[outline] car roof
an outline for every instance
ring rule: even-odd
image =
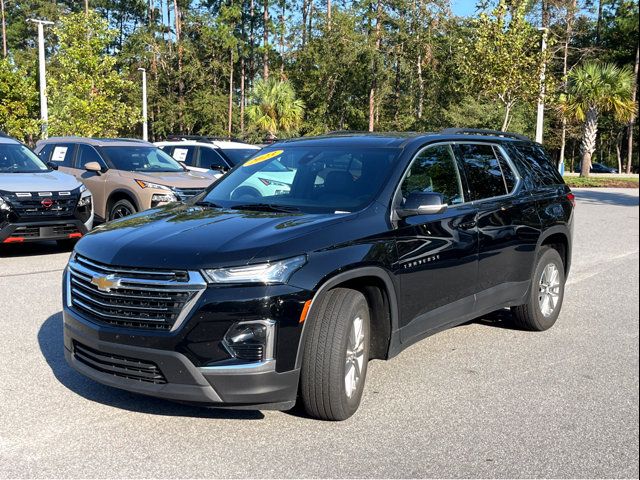
[[[45,140],[38,141],[37,144],[64,143],[86,144],[94,146],[154,146],[152,143],[137,139],[119,138],[100,138],[86,137],[69,136],[65,137],[51,137]]]
[[[20,142],[15,139],[10,137],[0,136],[0,144],[20,144]]]
[[[170,140],[158,142],[154,142],[156,146],[176,146],[180,145],[197,146],[212,146],[224,149],[254,149],[258,150],[262,148],[252,144],[232,141],[215,140],[207,141],[203,141],[186,139],[184,140]]]
[[[446,129],[439,132],[429,132],[425,133],[413,132],[397,132],[381,133],[359,132],[334,132],[324,135],[312,137],[302,137],[278,141],[270,146],[278,145],[297,146],[319,146],[326,147],[327,145],[384,148],[402,148],[410,144],[441,141],[492,141],[505,142],[524,141],[534,143],[529,139],[522,135],[506,132],[488,130],[466,129]]]

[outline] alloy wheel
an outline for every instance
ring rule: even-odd
[[[539,304],[541,313],[546,317],[551,316],[555,310],[560,298],[560,273],[556,265],[550,262],[544,269],[539,282]]]
[[[357,390],[362,374],[364,363],[365,339],[363,319],[358,315],[352,322],[348,339],[346,354],[345,369],[345,390],[347,397],[351,398]]]

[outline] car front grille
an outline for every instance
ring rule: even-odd
[[[78,342],[74,341],[73,348],[73,353],[76,360],[94,369],[104,373],[141,382],[145,382],[157,384],[166,384],[167,381],[159,368],[155,363],[147,361],[99,351],[90,348]]]
[[[78,195],[71,192],[24,192],[22,193],[13,193],[8,195],[8,200],[14,214],[20,219],[52,219],[69,217],[73,217],[74,212],[78,201]]]
[[[13,233],[13,237],[14,236],[25,238],[40,238],[40,227],[25,226],[27,227],[17,227]]]
[[[173,191],[181,202],[195,196],[205,191],[205,188],[173,188]]]
[[[135,329],[170,330],[177,328],[188,314],[206,285],[201,275],[197,272],[158,270],[120,267],[116,267],[93,261],[76,254],[69,262],[68,287],[68,306],[78,311],[96,323]]]

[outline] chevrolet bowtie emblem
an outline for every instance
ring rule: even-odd
[[[105,292],[109,292],[113,289],[117,289],[121,285],[121,281],[113,275],[108,275],[106,276],[96,276],[91,278],[91,284],[95,285],[99,290]]]

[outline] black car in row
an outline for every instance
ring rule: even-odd
[[[67,361],[81,373],[104,384],[149,395],[208,406],[289,409],[299,400],[313,417],[338,420],[351,416],[360,405],[369,359],[389,359],[424,337],[499,309],[512,308],[514,320],[525,329],[546,330],[558,319],[571,262],[574,197],[540,145],[518,135],[488,131],[446,130],[437,134],[344,134],[284,141],[270,146],[217,181],[206,192],[182,204],[164,206],[101,226],[78,243],[64,274],[64,345]],[[295,172],[290,189],[261,199],[233,194],[257,176],[275,169]]]

